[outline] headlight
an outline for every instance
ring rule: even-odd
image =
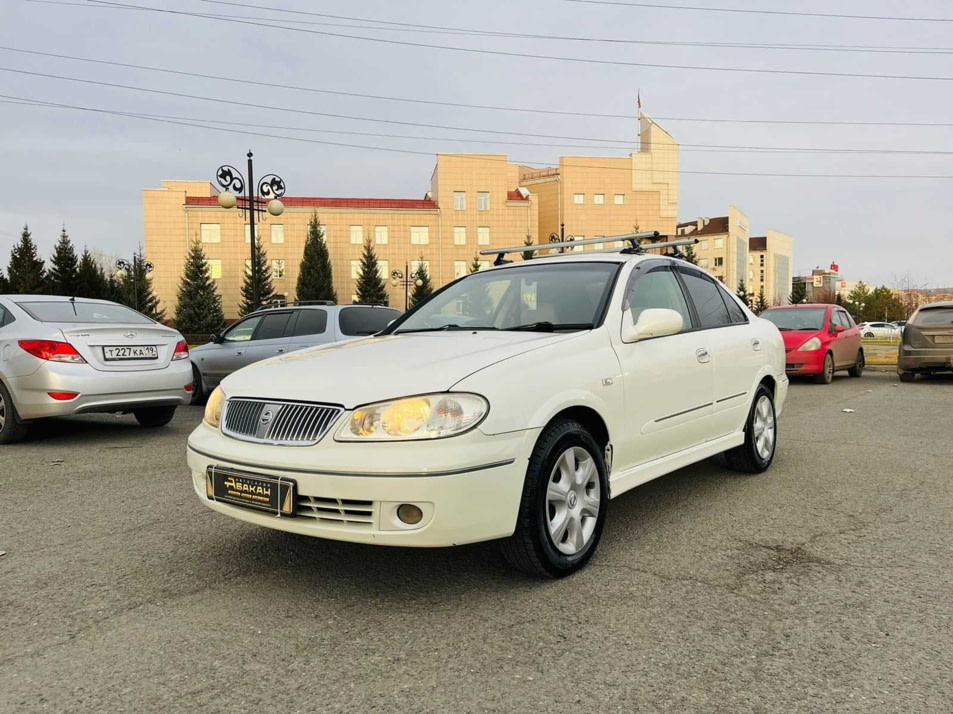
[[[458,435],[476,427],[488,413],[489,406],[485,399],[473,394],[445,393],[418,396],[364,406],[355,410],[336,436],[337,441],[392,441],[434,439]]]
[[[798,348],[798,352],[807,351],[814,351],[820,349],[821,345],[821,340],[817,337],[813,337],[806,342]]]
[[[205,423],[215,428],[220,428],[223,411],[226,400],[226,395],[219,385],[210,395],[207,402],[204,414],[204,419]]]

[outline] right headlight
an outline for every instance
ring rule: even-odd
[[[207,402],[204,414],[204,422],[216,429],[220,427],[224,408],[227,398],[220,385],[210,395]]]
[[[444,438],[461,434],[477,426],[488,413],[489,407],[487,401],[478,395],[465,393],[439,393],[411,397],[368,405],[355,409],[336,434],[336,440],[353,442],[402,441]]]
[[[798,349],[799,352],[811,351],[815,351],[821,348],[821,340],[817,337],[813,337],[800,346]]]

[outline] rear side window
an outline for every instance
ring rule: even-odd
[[[373,335],[384,329],[388,323],[400,316],[400,312],[394,309],[356,306],[343,308],[339,314],[339,322],[341,333],[348,336]]]
[[[6,323],[6,317],[7,313],[4,307],[0,304],[0,327],[3,327]]]
[[[310,309],[298,311],[297,320],[293,332],[293,336],[302,336],[320,334],[326,332],[327,322],[327,314],[326,310]]]
[[[258,329],[254,337],[255,340],[261,340],[278,338],[284,336],[285,329],[291,316],[291,312],[281,312],[283,313],[268,314],[264,316]]]
[[[953,327],[953,307],[921,309],[914,323],[917,327]]]
[[[62,301],[46,301],[22,302],[16,303],[32,317],[41,322],[68,323],[110,324],[120,323],[127,324],[155,324],[154,321],[127,307],[113,303],[104,303],[64,300]]]
[[[718,286],[729,313],[732,324],[746,324],[748,319],[735,297],[729,294],[723,286]]]
[[[679,269],[696,309],[702,328],[710,328],[724,326],[731,324],[731,318],[719,289],[715,282],[700,272],[679,266]]]

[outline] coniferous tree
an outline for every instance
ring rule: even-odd
[[[103,287],[102,299],[122,304],[125,302],[124,283],[123,279],[111,274],[107,276],[102,268],[99,268]]]
[[[244,278],[241,290],[241,301],[239,307],[240,316],[246,315],[256,310],[263,305],[272,301],[274,297],[274,292],[271,269],[268,263],[266,252],[262,241],[256,240],[255,263],[258,279],[259,302],[255,304],[251,266],[246,267]]]
[[[480,263],[479,255],[475,253],[468,272],[472,274],[480,271],[482,267]]]
[[[802,281],[795,281],[792,286],[792,291],[789,297],[789,303],[793,305],[803,304],[806,300],[807,296],[806,284]]]
[[[187,334],[210,334],[218,332],[224,323],[224,317],[221,298],[217,292],[205,254],[200,242],[194,241],[187,257],[179,287],[175,312],[176,327],[179,332]]]
[[[428,297],[433,293],[433,287],[429,273],[422,254],[418,262],[418,268],[413,272],[417,274],[414,280],[414,288],[410,296],[409,307],[413,307]]]
[[[333,285],[333,276],[331,263],[327,246],[325,240],[325,229],[320,225],[318,215],[314,212],[309,223],[308,230],[296,286],[296,299],[300,301],[325,300],[337,302],[337,298]]]
[[[84,249],[78,263],[75,293],[77,297],[101,299],[106,299],[106,280],[102,270],[88,250]]]
[[[366,239],[364,243],[356,286],[357,302],[361,304],[384,305],[388,303],[388,296],[384,279],[380,275],[380,265],[370,239]]]
[[[78,284],[78,260],[73,246],[64,226],[61,230],[61,234],[55,246],[50,262],[50,269],[47,275],[47,286],[49,294],[67,296],[76,296]]]
[[[742,278],[738,284],[736,294],[743,303],[751,309],[751,301],[747,286]]]
[[[479,287],[475,285],[466,293],[466,314],[482,323],[487,320],[492,307],[492,305],[485,285]],[[471,275],[480,271],[481,267],[478,254],[475,254],[469,270]]]
[[[33,241],[28,226],[24,225],[19,243],[12,250],[7,272],[10,294],[42,294],[45,289],[45,262],[38,255],[37,247]]]
[[[1,268],[0,270],[0,294],[4,294],[9,292],[9,284]]]
[[[533,246],[535,242],[533,239],[531,234],[527,233],[524,240],[524,245],[529,246]],[[521,254],[524,260],[530,260],[534,257],[535,253],[532,251],[525,251]]]
[[[759,290],[753,309],[755,313],[759,315],[770,307],[769,306],[763,286]]]
[[[123,303],[152,319],[160,322],[165,319],[165,311],[159,308],[159,300],[153,291],[151,283],[146,268],[146,261],[141,246],[134,255],[133,260],[132,270],[123,276],[119,284],[119,289]]]
[[[689,244],[683,252],[683,260],[690,263],[694,265],[698,265],[698,259],[693,246]]]

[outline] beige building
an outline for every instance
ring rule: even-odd
[[[728,216],[710,218],[700,217],[694,221],[679,223],[676,228],[676,237],[689,236],[699,239],[695,251],[699,266],[710,272],[732,290],[736,290],[741,279],[747,280],[749,234],[749,217],[736,207],[730,206]]]
[[[425,261],[436,287],[467,273],[478,252],[486,248],[522,245],[528,236],[535,242],[545,242],[564,225],[566,234],[578,239],[653,230],[669,235],[674,232],[678,207],[678,144],[647,116],[640,120],[640,150],[626,157],[561,157],[558,167],[539,170],[509,162],[505,154],[438,154],[428,193],[420,199],[335,198],[286,196],[281,199],[285,209],[280,217],[267,216],[256,226],[257,238],[266,246],[275,292],[292,301],[309,221],[315,211],[325,229],[339,303],[353,301],[364,239],[372,240],[388,288],[390,305],[404,308],[404,287],[391,285],[390,271],[414,271],[418,259]],[[227,319],[237,317],[244,271],[250,262],[250,229],[240,210],[219,208],[217,188],[205,181],[162,181],[160,187],[143,190],[145,248],[148,259],[155,265],[152,282],[164,308],[172,316],[187,249],[194,240],[202,244],[221,295]],[[491,262],[481,255],[480,262],[485,268]]]
[[[748,275],[747,284],[752,295],[757,296],[763,287],[769,305],[787,304],[792,289],[793,241],[792,236],[769,228],[765,236],[749,238]]]

